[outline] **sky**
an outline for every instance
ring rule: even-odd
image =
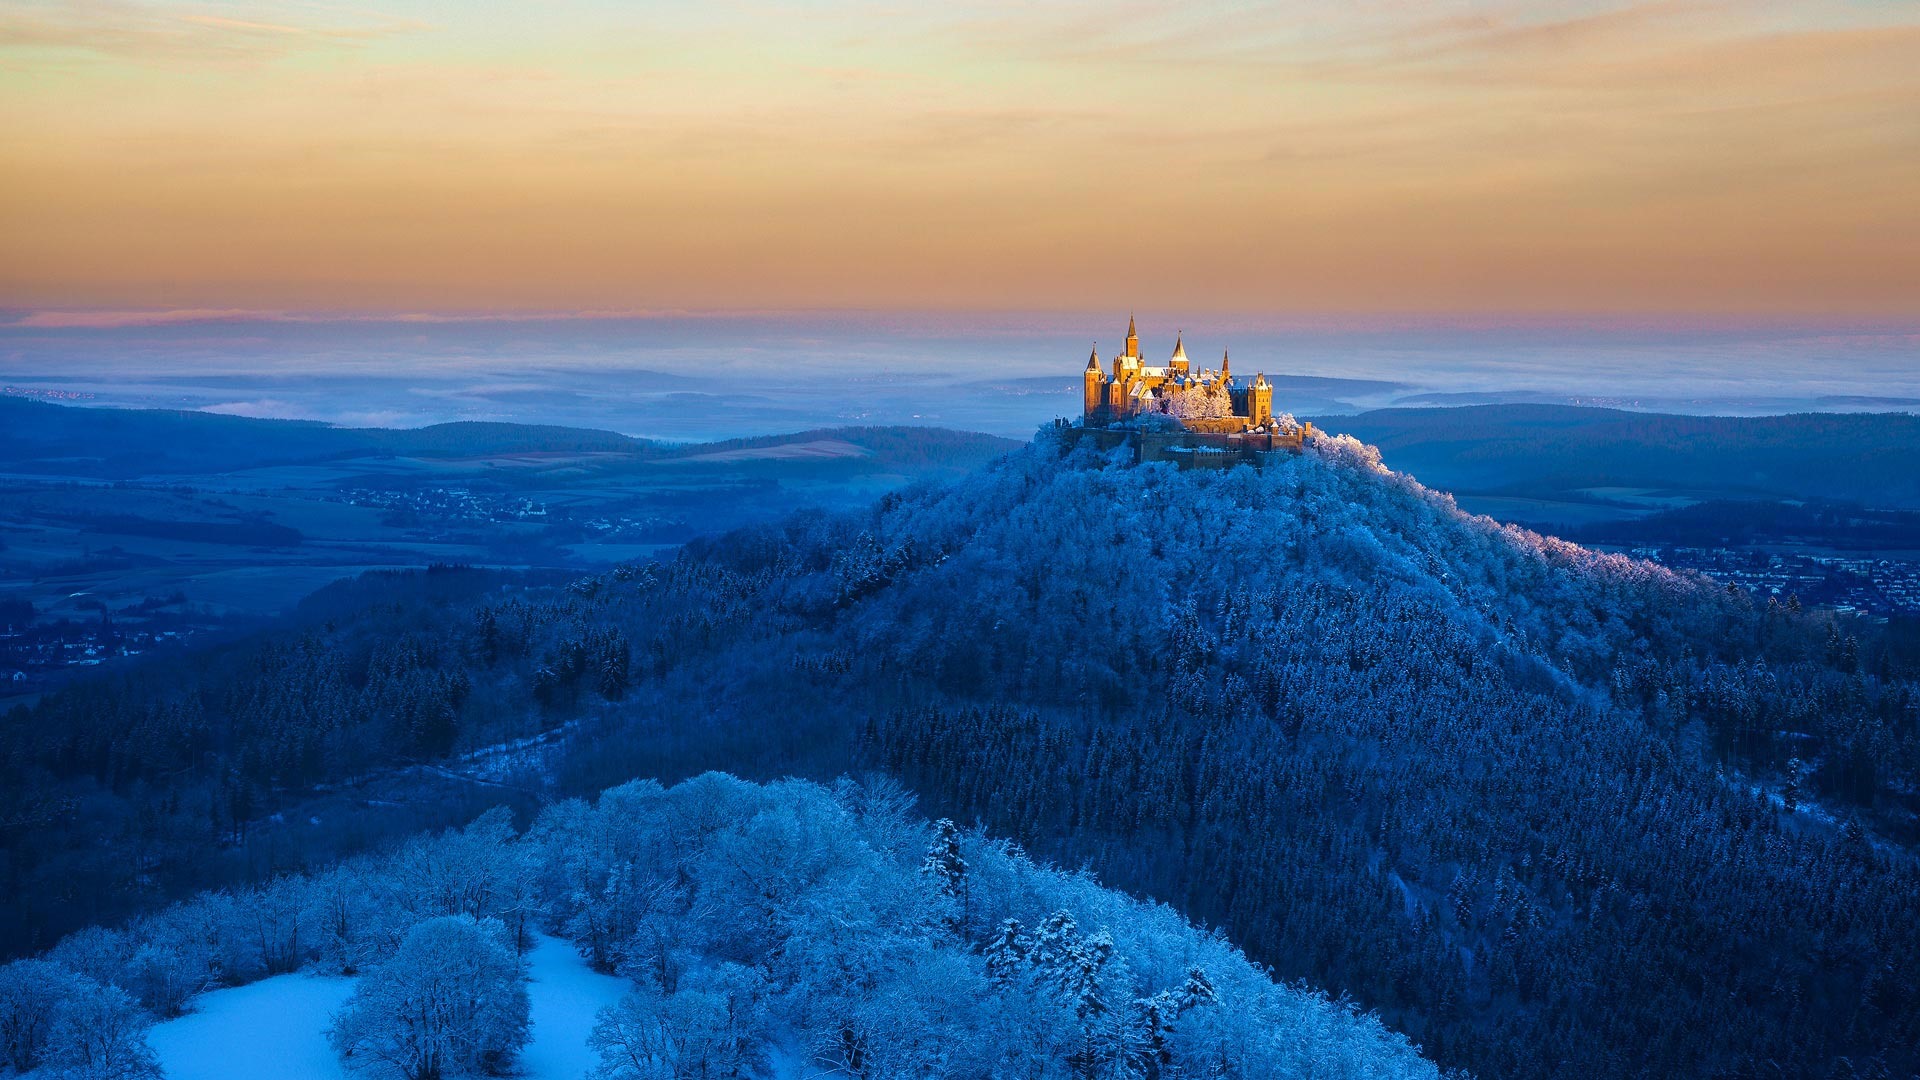
[[[586,316],[800,310],[1285,312],[1357,317],[1404,313],[1488,321],[1552,313],[1612,318],[1913,320],[1920,298],[1920,3],[1866,0],[1604,3],[1419,0],[1059,3],[730,2],[169,2],[0,0],[0,322],[48,327],[205,319]]]

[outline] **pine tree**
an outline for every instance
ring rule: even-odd
[[[1067,962],[1077,941],[1077,925],[1070,912],[1056,911],[1047,918],[1035,934],[1028,955],[1031,964],[1045,980],[1052,981]]]
[[[1076,1077],[1090,1078],[1098,1074],[1099,1068],[1112,1056],[1100,1038],[1111,1007],[1103,994],[1102,977],[1114,951],[1114,943],[1110,935],[1103,931],[1070,945],[1058,973],[1056,984],[1064,1001],[1072,1010],[1081,1027],[1080,1045],[1069,1058],[1068,1064]]]
[[[1172,1064],[1171,1038],[1177,1009],[1171,993],[1164,991],[1149,997],[1135,999],[1134,1004],[1137,1049],[1134,1056],[1144,1080],[1161,1080]]]
[[[934,823],[935,836],[921,867],[921,874],[933,881],[941,894],[959,905],[958,913],[947,917],[945,921],[948,930],[963,936],[970,917],[967,875],[967,864],[961,853],[960,832],[950,819],[942,818]]]
[[[1215,988],[1203,970],[1196,965],[1189,968],[1186,979],[1176,993],[1175,1000],[1178,1013],[1183,1014],[1197,1007],[1214,1004],[1218,1000]]]
[[[1003,921],[993,937],[986,944],[982,951],[988,977],[998,987],[1007,988],[1032,966],[1033,943],[1017,919],[1009,918]]]

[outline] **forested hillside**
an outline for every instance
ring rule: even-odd
[[[912,800],[891,783],[757,786],[712,773],[669,789],[646,781],[550,806],[520,835],[501,809],[458,831],[413,838],[393,853],[242,890],[209,892],[116,930],[90,929],[70,937],[42,958],[0,966],[0,1068],[87,1080],[146,1080],[161,1064],[145,1043],[142,1014],[169,1018],[197,1008],[201,994],[303,970],[353,978],[352,992],[333,1015],[280,1017],[283,1028],[325,1030],[346,1074],[405,1080],[513,1073],[530,1034],[526,955],[543,931],[561,935],[597,969],[629,980],[628,994],[587,1021],[599,1080],[822,1074],[880,1078],[1166,1078],[1190,1076],[1436,1077],[1438,1070],[1375,1020],[1306,990],[1280,987],[1220,938],[1198,932],[1167,908],[1124,898],[1087,878],[1037,866],[1009,844],[911,816]],[[238,1045],[256,1033],[215,1029],[201,1037]]]
[[[1752,602],[1707,582],[1468,517],[1349,439],[1315,439],[1307,453],[1265,470],[1181,473],[1062,448],[1047,435],[965,482],[890,495],[866,514],[801,516],[555,589],[379,584],[301,629],[203,660],[197,669],[143,675],[53,697],[5,722],[8,843],[6,892],[27,943],[71,915],[40,898],[81,871],[119,905],[141,905],[208,872],[209,838],[241,852],[271,836],[277,860],[298,859],[297,833],[260,824],[272,812],[297,820],[313,789],[382,768],[511,742],[524,768],[488,774],[529,803],[651,775],[669,779],[719,767],[754,776],[891,771],[933,807],[1219,926],[1257,961],[1375,1009],[1441,1063],[1491,1076],[1896,1075],[1920,1065],[1920,878],[1912,860],[1919,671],[1910,644],[1866,622]]]

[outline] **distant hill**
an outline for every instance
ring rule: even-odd
[[[487,422],[453,422],[415,429],[344,428],[311,421],[248,418],[193,411],[80,408],[0,397],[0,471],[45,473],[113,479],[169,474],[221,472],[267,465],[308,463],[378,455],[448,457],[547,452],[648,452],[654,444],[611,432]]]
[[[1387,409],[1320,420],[1321,425],[1378,446],[1390,467],[1413,474],[1427,484],[1458,493],[1561,495],[1591,488],[1680,489],[1702,497],[1833,498],[1892,508],[1920,508],[1920,416],[1905,414],[1806,414],[1764,417],[1712,417],[1640,413],[1568,406],[1515,404],[1451,408]]]
[[[685,460],[746,460],[757,457],[775,461],[780,456],[766,452],[782,448],[838,444],[856,451],[858,455],[897,465],[921,467],[958,464],[967,469],[1022,446],[1018,441],[988,434],[917,426],[818,428],[789,434],[744,438],[711,443],[680,445],[656,451],[661,458]]]
[[[827,429],[710,444],[667,444],[600,430],[490,422],[453,422],[412,429],[349,428],[308,421],[247,418],[192,411],[82,408],[0,397],[0,471],[104,479],[230,472],[254,467],[330,462],[379,457],[459,459],[500,455],[585,453],[622,454],[637,460],[684,459],[717,452],[838,439],[864,449],[877,463],[908,468],[935,465],[967,469],[1018,446],[1016,441],[983,434],[917,427]]]

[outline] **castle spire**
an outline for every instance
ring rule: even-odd
[[[1183,341],[1183,331],[1177,331],[1176,345],[1171,358],[1176,361],[1185,361],[1187,358],[1184,348]]]
[[[1098,371],[1099,367],[1098,346],[1096,341],[1090,354],[1087,366],[1087,370],[1092,371]]]
[[[1228,350],[1223,349],[1223,356],[1221,374],[1223,378],[1230,377],[1230,358]]]
[[[1139,359],[1139,344],[1134,315],[1130,312],[1126,343],[1125,356]]]

